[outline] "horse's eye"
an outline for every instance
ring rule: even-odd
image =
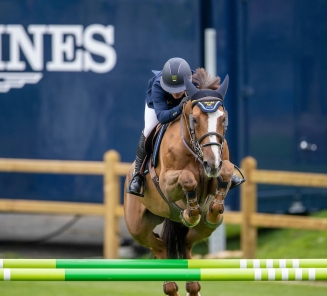
[[[198,124],[197,119],[193,118],[193,120],[194,124]]]

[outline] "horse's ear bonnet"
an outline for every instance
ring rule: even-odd
[[[184,75],[184,82],[186,89],[187,93],[191,99],[191,101],[206,97],[213,97],[218,98],[222,101],[223,101],[227,91],[229,82],[229,77],[227,74],[224,80],[220,86],[217,90],[209,90],[211,89],[200,90],[196,88],[185,74]]]

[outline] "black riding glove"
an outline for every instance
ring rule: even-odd
[[[185,97],[181,100],[181,101],[179,105],[180,110],[183,110],[183,105],[187,103],[189,99],[189,97],[187,96]]]

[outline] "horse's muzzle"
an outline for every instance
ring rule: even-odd
[[[214,164],[209,164],[208,161],[203,161],[203,166],[206,174],[209,178],[213,178],[217,177],[221,167],[221,163],[220,161],[220,165],[216,168]]]

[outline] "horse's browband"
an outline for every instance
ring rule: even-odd
[[[204,97],[198,98],[200,99],[193,100],[193,96],[192,98],[192,102],[191,100],[192,106],[191,105],[192,109],[198,102],[205,102],[214,101],[218,101],[222,102],[222,106],[223,104],[223,100],[221,98],[215,97],[210,96],[210,98]]]

